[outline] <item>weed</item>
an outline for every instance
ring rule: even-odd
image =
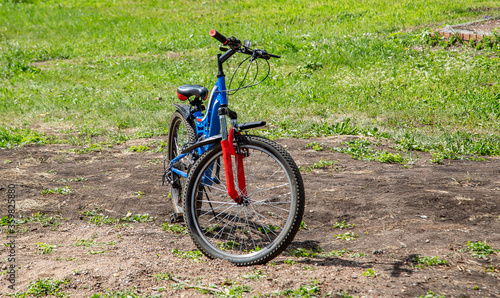
[[[72,192],[69,186],[65,185],[67,186],[61,187],[50,189],[43,189],[41,193],[42,195],[51,194],[62,194],[66,195],[71,193]]]
[[[312,170],[313,169],[323,169],[328,167],[329,166],[333,165],[338,162],[337,161],[325,160],[321,159],[321,160],[315,163],[309,167],[304,169],[306,170],[304,171],[308,172]]]
[[[279,227],[269,224],[267,227],[259,228],[258,229],[260,232],[266,234],[271,233],[278,229],[279,229]]]
[[[353,224],[349,224],[344,221],[340,222],[336,222],[333,226],[333,228],[344,229],[350,228],[354,228],[356,226]]]
[[[435,293],[430,290],[428,290],[428,292],[424,295],[419,296],[419,298],[444,298],[446,297],[440,294],[436,293]]]
[[[39,297],[43,297],[47,296],[52,295],[56,297],[69,297],[69,294],[65,293],[61,291],[61,285],[69,284],[68,280],[63,281],[50,278],[40,278],[35,281],[31,281],[26,292],[19,292],[12,294],[8,295],[17,298]]]
[[[348,294],[350,293],[346,290],[345,290],[341,292],[338,292],[336,293],[339,298],[353,298],[353,296]]]
[[[242,275],[241,277],[245,279],[255,280],[259,280],[265,276],[267,275],[265,274],[263,274],[261,269],[259,269]]]
[[[131,212],[127,212],[126,216],[119,218],[115,218],[102,214],[102,210],[99,208],[89,211],[84,211],[80,212],[82,215],[82,219],[85,218],[91,223],[96,225],[109,224],[116,224],[122,222],[134,222],[138,223],[154,221],[156,219],[148,214],[137,214],[133,215]]]
[[[393,153],[386,151],[373,149],[371,146],[372,143],[366,140],[360,139],[356,139],[352,141],[344,142],[343,144],[347,145],[347,148],[343,147],[334,147],[330,149],[337,152],[349,154],[354,159],[373,161],[377,161],[385,163],[404,163],[408,161],[405,157],[398,153]]]
[[[172,278],[172,277],[171,273],[167,272],[163,273],[158,273],[153,275],[153,276],[157,281],[164,280],[171,280]]]
[[[302,220],[299,227],[299,231],[302,230],[308,230],[307,224],[303,221]]]
[[[438,256],[430,257],[415,256],[412,261],[418,264],[416,267],[419,268],[424,268],[428,266],[432,266],[445,265],[447,264],[447,261],[443,259],[440,259]]]
[[[367,269],[367,271],[363,272],[362,275],[368,277],[376,277],[377,275],[372,268],[368,268],[370,269]]]
[[[107,252],[104,250],[96,251],[90,250],[89,251],[84,253],[85,254],[92,254],[90,255],[97,254],[101,254]]]
[[[363,253],[354,253],[349,256],[352,258],[364,257],[368,255],[364,253]]]
[[[350,251],[346,249],[341,249],[343,250],[333,250],[329,253],[322,253],[321,256],[324,257],[342,257],[344,254],[349,253],[350,253]]]
[[[54,250],[56,250],[57,245],[53,245],[44,243],[35,243],[36,249],[39,251],[36,253],[43,254],[49,254],[53,253]]]
[[[131,290],[122,290],[118,291],[109,291],[105,293],[98,293],[94,294],[89,298],[161,298],[162,296],[158,294],[148,295],[141,295]]]
[[[105,149],[102,144],[91,144],[81,149],[73,149],[69,150],[72,151],[78,154],[84,154],[94,152],[100,152],[104,150]],[[109,145],[108,146],[109,148]]]
[[[142,145],[138,145],[140,146],[132,146],[127,149],[128,151],[137,152],[149,151],[150,149],[150,147]]]
[[[282,291],[276,291],[274,292],[269,296],[274,297],[276,296],[281,297],[317,297],[321,293],[320,286],[323,283],[319,281],[311,279],[310,283],[305,285],[300,286],[298,289],[294,290],[289,289]]]
[[[333,236],[337,238],[335,239],[339,239],[348,241],[355,240],[355,239],[360,236],[350,232],[349,232],[342,234],[337,234]]]
[[[136,194],[138,199],[139,199],[143,196],[142,195],[146,194],[142,191],[137,191],[139,192],[134,192],[134,194]]]
[[[285,264],[290,265],[295,265],[296,263],[296,261],[291,259],[288,259],[284,261]]]
[[[308,149],[313,149],[315,151],[322,151],[324,150],[323,145],[316,142],[311,142],[313,143],[309,143],[305,145],[305,148]]]
[[[11,128],[0,128],[0,148],[9,148],[20,147],[29,144],[40,144],[40,145],[53,143],[57,140],[53,137],[48,137],[42,133],[27,129]]]
[[[222,242],[218,242],[217,244],[219,248],[219,249],[224,250],[232,250],[241,245],[240,244],[240,243],[232,241],[228,241],[223,243]]]
[[[73,245],[76,246],[92,247],[97,246],[102,247],[106,245],[114,245],[117,243],[113,241],[107,242],[96,242],[95,243],[94,238],[92,238],[88,240],[82,239],[78,240],[74,240],[77,242]]]
[[[473,243],[469,241],[467,243],[467,248],[463,249],[470,252],[472,256],[479,258],[487,259],[488,258],[490,254],[492,254],[500,252],[500,250],[496,250],[491,248],[486,242],[482,242],[480,241]]]
[[[188,258],[196,262],[196,263],[200,263],[202,261],[201,259],[203,255],[199,250],[185,251],[181,251],[175,248],[171,250],[171,252],[172,254],[181,258]]]
[[[188,234],[186,227],[182,226],[183,225],[176,224],[164,223],[162,226],[162,230],[170,233],[177,234]]]
[[[214,293],[215,297],[224,298],[233,298],[242,297],[242,294],[246,292],[250,292],[251,291],[251,287],[244,285],[235,285],[228,287],[224,287],[221,291],[217,292]]]
[[[291,249],[287,254],[287,255],[295,257],[314,257],[321,253],[323,251],[321,248],[315,249],[317,250],[301,248],[296,248],[298,249]]]

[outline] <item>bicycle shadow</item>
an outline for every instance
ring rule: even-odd
[[[419,254],[411,254],[401,259],[388,261],[376,261],[367,259],[365,260],[347,259],[354,254],[347,251],[341,256],[332,256],[322,250],[318,241],[305,240],[307,241],[298,241],[291,243],[287,249],[281,255],[288,257],[291,259],[275,261],[276,264],[284,264],[289,262],[296,264],[310,265],[326,267],[330,267],[334,266],[339,267],[352,267],[366,269],[371,268],[375,265],[384,265],[388,267],[388,272],[391,277],[407,277],[413,274],[414,270],[410,267],[414,259]],[[296,258],[292,255],[294,251],[300,250],[301,248],[313,253],[311,257]]]

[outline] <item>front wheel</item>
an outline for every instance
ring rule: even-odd
[[[280,145],[267,139],[255,136],[236,136],[239,149],[244,155],[243,162],[245,174],[247,200],[239,204],[230,198],[227,191],[222,150],[220,144],[215,145],[196,161],[187,179],[187,185],[184,189],[184,219],[194,243],[207,257],[225,259],[237,265],[250,265],[266,263],[282,252],[293,239],[299,229],[304,210],[305,198],[302,179],[298,168],[292,158]],[[233,162],[233,172],[236,178],[236,167]]]

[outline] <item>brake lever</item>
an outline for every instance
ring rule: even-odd
[[[225,52],[229,50],[228,48],[220,46],[219,48],[221,52],[222,51]]]

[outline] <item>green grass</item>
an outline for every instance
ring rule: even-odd
[[[239,113],[240,121],[265,120],[271,125],[260,134],[272,137],[307,137],[342,134],[370,135],[389,139],[403,146],[437,152],[433,158],[436,162],[465,155],[500,155],[500,88],[497,71],[500,65],[499,44],[492,41],[470,46],[457,44],[458,51],[449,51],[449,43],[431,37],[431,29],[483,18],[488,8],[499,7],[500,0],[426,0],[390,2],[380,0],[315,2],[294,0],[292,6],[280,0],[261,3],[250,1],[208,1],[200,5],[196,1],[165,2],[149,0],[125,3],[108,0],[93,2],[79,0],[57,1],[0,1],[0,118],[0,147],[7,148],[29,144],[67,143],[86,146],[82,153],[104,150],[106,144],[122,143],[129,139],[165,135],[176,98],[174,89],[183,84],[201,84],[209,87],[215,80],[217,70],[213,59],[219,44],[207,34],[212,27],[226,34],[253,41],[255,46],[283,56],[280,60],[273,60],[271,79],[256,87],[239,92],[229,103]],[[398,162],[399,156],[385,156],[389,161]]]

